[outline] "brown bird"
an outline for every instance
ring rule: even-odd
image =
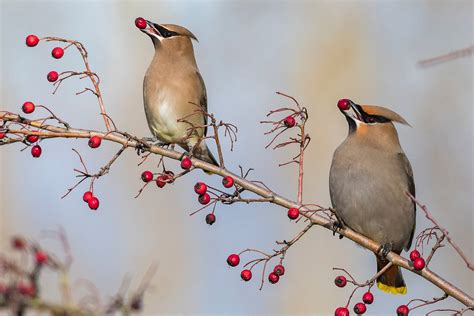
[[[177,144],[196,157],[214,165],[219,165],[202,138],[206,136],[207,115],[197,110],[199,105],[207,113],[207,98],[205,85],[198,68],[193,51],[192,39],[197,40],[195,36],[188,30],[181,26],[170,24],[159,24],[148,21],[141,30],[151,37],[155,49],[155,53],[144,78],[143,90],[145,111],[148,124],[153,135],[164,144]],[[178,121],[182,119],[188,122]]]
[[[393,122],[409,125],[400,115],[388,109],[377,106],[359,105],[346,98],[338,101],[338,107],[345,116],[349,125],[349,132],[347,138],[335,151],[330,172],[330,192],[332,204],[336,213],[343,223],[355,231],[377,242],[382,245],[382,255],[377,257],[377,268],[379,272],[388,262],[383,257],[390,251],[400,254],[403,249],[408,250],[411,245],[415,228],[416,207],[413,201],[407,196],[407,191],[415,196],[415,189],[412,170],[411,166],[399,143],[398,135]],[[398,266],[393,266],[378,278],[377,283],[379,289],[395,294],[406,294],[406,286],[401,271]]]

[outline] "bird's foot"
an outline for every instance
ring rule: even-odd
[[[169,143],[163,142],[159,140],[155,137],[145,137],[141,139],[141,140],[146,143],[150,143],[150,145],[155,146],[163,147],[168,146],[171,144]]]
[[[332,225],[333,236],[335,236],[338,230],[343,229],[345,227],[342,221],[338,220],[335,220]],[[342,239],[343,237],[344,236],[340,234],[339,237],[339,239]]]
[[[381,257],[385,259],[388,254],[388,253],[392,251],[393,246],[392,242],[390,242],[383,244],[377,251],[377,252]]]

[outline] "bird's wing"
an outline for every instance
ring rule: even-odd
[[[202,87],[202,95],[200,100],[200,104],[203,110],[207,113],[207,94],[205,84],[203,79],[199,71],[196,71],[196,74],[199,80]],[[207,115],[204,115],[204,125],[207,125],[208,117],[207,119]],[[204,136],[208,135],[207,134],[207,126],[206,126],[204,130]]]
[[[413,196],[415,196],[415,187],[413,173],[411,165],[408,159],[404,153],[399,153],[398,156],[405,171],[408,179],[408,185],[409,193]],[[415,230],[416,222],[417,221],[414,221],[412,230],[409,242],[407,245],[406,249],[408,250],[411,246]],[[413,201],[413,210],[415,218],[416,218],[416,205]]]

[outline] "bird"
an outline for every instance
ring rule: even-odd
[[[400,115],[389,109],[379,106],[359,105],[348,99],[342,99],[336,104],[348,122],[349,130],[347,137],[334,152],[329,177],[329,185],[331,202],[338,219],[342,224],[382,245],[380,254],[376,254],[378,272],[389,262],[384,258],[391,250],[400,255],[403,249],[408,250],[411,246],[415,230],[416,214],[416,205],[407,193],[415,197],[415,187],[412,167],[400,144],[394,122],[409,125]],[[377,278],[377,285],[380,290],[394,294],[404,294],[408,291],[400,269],[394,265]]]
[[[197,40],[194,34],[184,27],[173,24],[158,24],[144,19],[143,25],[140,29],[151,38],[155,49],[153,58],[146,72],[143,83],[143,94],[145,114],[150,131],[156,139],[164,145],[178,145],[195,157],[209,163],[218,166],[219,164],[214,157],[203,139],[207,134],[207,96],[205,84],[198,68],[194,54],[192,40]]]

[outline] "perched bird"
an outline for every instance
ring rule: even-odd
[[[197,158],[212,164],[219,165],[202,138],[206,136],[207,130],[207,116],[197,108],[201,106],[203,111],[207,113],[207,98],[205,85],[197,66],[193,50],[192,39],[197,40],[195,36],[188,30],[181,26],[170,24],[159,24],[144,20],[140,30],[150,36],[154,45],[155,53],[146,73],[143,84],[144,106],[148,125],[153,135],[161,142],[165,144],[177,144]]]
[[[345,116],[349,126],[349,132],[347,138],[335,151],[330,172],[330,192],[332,204],[342,224],[382,245],[382,255],[377,257],[377,268],[379,272],[388,262],[383,258],[390,250],[398,254],[404,249],[408,250],[411,245],[415,228],[415,215],[416,206],[407,193],[415,194],[415,189],[412,170],[411,166],[399,143],[398,135],[393,122],[409,125],[400,115],[388,109],[377,106],[359,105],[346,98],[338,101],[338,107]],[[377,283],[379,289],[395,294],[406,294],[406,287],[400,268],[394,265],[378,278]]]

